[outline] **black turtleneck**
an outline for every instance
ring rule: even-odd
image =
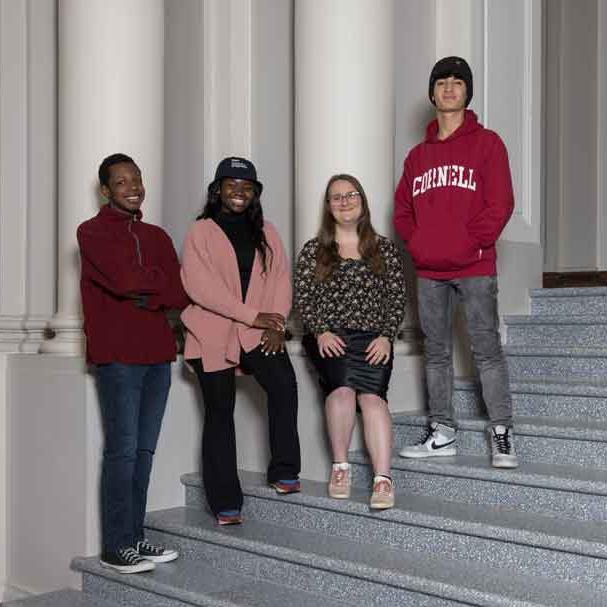
[[[242,295],[244,301],[247,292],[251,274],[255,255],[255,248],[252,235],[252,231],[247,217],[243,214],[230,214],[219,212],[213,219],[224,232],[230,241],[235,251],[240,275]]]

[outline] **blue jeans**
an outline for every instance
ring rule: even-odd
[[[497,300],[498,287],[496,276],[480,276],[439,281],[422,278],[418,278],[418,308],[421,328],[425,338],[424,352],[426,377],[429,399],[429,421],[456,428],[452,403],[453,383],[453,367],[452,354],[453,348],[452,325],[453,310],[456,300],[461,301],[464,308],[474,361],[480,377],[482,392],[492,426],[503,425],[508,427],[512,426],[512,406],[507,365],[501,346]]]
[[[148,488],[154,454],[162,422],[171,381],[170,363],[143,365],[112,363],[96,366],[96,376],[104,433],[104,445],[101,482],[101,520],[103,553],[114,552],[120,548],[132,546],[144,538],[143,530]]]

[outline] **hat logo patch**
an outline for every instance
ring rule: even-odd
[[[231,167],[234,168],[246,169],[248,168],[248,164],[239,159],[235,158],[231,159]]]

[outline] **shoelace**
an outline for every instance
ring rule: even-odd
[[[387,496],[391,494],[392,488],[392,484],[388,479],[382,480],[376,482],[373,489],[373,493],[381,495],[385,495]]]
[[[339,486],[347,484],[348,476],[348,470],[339,469],[337,470],[333,470],[332,475],[332,479],[331,481],[333,485],[337,485]]]
[[[146,540],[138,542],[138,548],[144,550],[149,553],[152,553],[158,555],[162,554],[164,551],[164,547],[155,546],[151,544]]]
[[[128,565],[133,565],[137,564],[142,561],[141,557],[134,548],[130,547],[118,550],[118,554],[124,562],[125,561]]]
[[[420,436],[418,443],[418,444],[422,445],[434,434],[435,430],[431,425],[428,425],[425,429]]]
[[[499,434],[493,431],[493,436],[495,444],[497,451],[501,454],[509,454],[511,449],[510,444],[508,431],[504,432],[503,434]]]

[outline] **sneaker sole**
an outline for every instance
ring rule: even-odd
[[[217,522],[219,526],[239,525],[243,523],[243,518],[241,517],[237,519],[218,519]]]
[[[288,489],[284,489],[279,487],[274,484],[270,484],[269,486],[275,490],[277,494],[283,495],[290,494],[299,493],[301,492],[301,488]]]
[[[518,461],[511,462],[501,461],[492,461],[492,467],[494,468],[513,469],[518,467],[519,465]]]
[[[144,560],[154,563],[165,563],[173,561],[180,557],[178,551],[168,555],[156,556],[148,556],[140,555]]]
[[[375,503],[371,502],[370,504],[370,508],[374,510],[381,510],[393,508],[395,504],[394,500],[390,501],[392,502],[381,502]]]
[[[348,491],[347,493],[333,494],[330,492],[328,492],[329,497],[333,499],[349,499],[350,497],[350,492]]]
[[[416,452],[407,452],[403,450],[399,452],[399,456],[403,458],[412,459],[422,459],[434,457],[452,457],[457,455],[457,451],[454,447],[449,449],[440,450],[434,451],[428,451],[420,453]]]
[[[140,573],[148,571],[152,571],[155,569],[155,565],[153,562],[149,561],[135,565],[130,566],[126,566],[116,565],[100,560],[100,565],[105,568],[110,569],[119,573],[124,574],[131,574]]]

